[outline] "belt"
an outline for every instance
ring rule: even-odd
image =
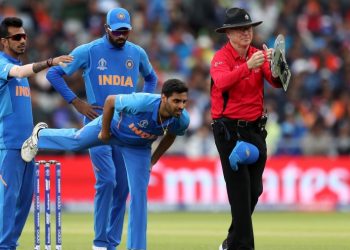
[[[220,122],[224,122],[224,123],[238,127],[243,127],[241,128],[247,127],[260,128],[264,128],[266,123],[266,121],[259,118],[257,120],[253,121],[248,121],[240,119],[231,119],[224,117],[216,119],[215,120],[214,118],[213,123]]]

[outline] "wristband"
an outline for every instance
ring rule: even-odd
[[[48,58],[50,59],[47,59],[46,63],[48,67],[54,66],[53,65],[53,58]]]

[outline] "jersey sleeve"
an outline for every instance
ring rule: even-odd
[[[145,77],[149,75],[153,70],[153,68],[146,53],[144,49],[140,47],[138,47],[140,54],[140,66],[139,70],[142,76]]]
[[[3,80],[1,81],[0,82],[0,87],[2,87],[8,79],[9,73],[9,72],[14,65],[14,64],[8,62],[2,61],[0,61],[0,80]]]
[[[46,77],[47,79],[57,92],[59,92],[64,99],[69,103],[71,103],[76,97],[75,93],[69,88],[63,77],[64,73],[65,74],[61,67],[57,66],[54,66],[48,70]]]
[[[143,112],[150,111],[149,109],[153,106],[151,105],[154,101],[155,100],[154,95],[146,93],[133,93],[131,94],[121,94],[116,96],[115,101],[115,112],[119,113],[120,112],[125,112],[131,114],[136,114],[140,112]]]
[[[60,66],[65,73],[65,74],[70,76],[71,75],[79,69],[83,69],[87,68],[89,59],[89,48],[90,48],[89,44],[84,44],[74,49],[74,50],[69,54],[73,56],[73,61],[70,63],[65,67]]]

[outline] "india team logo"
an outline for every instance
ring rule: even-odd
[[[133,61],[130,59],[129,58],[126,62],[126,64],[125,64],[127,69],[132,69],[134,65]]]
[[[142,128],[146,128],[148,125],[148,121],[146,120],[140,120],[142,121],[138,122],[138,126]]]
[[[101,70],[102,71],[107,69],[107,61],[103,58],[102,58],[98,61],[98,65],[97,69]]]
[[[125,19],[125,15],[122,13],[118,13],[117,16],[117,18],[121,20]]]

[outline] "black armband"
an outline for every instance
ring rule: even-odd
[[[46,63],[48,67],[54,66],[53,65],[53,58],[48,58],[50,59],[47,59]]]

